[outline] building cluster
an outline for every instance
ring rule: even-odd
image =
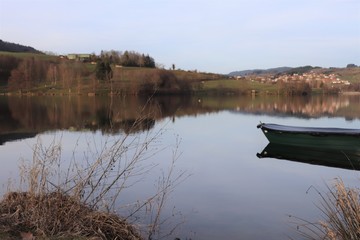
[[[271,79],[271,81],[275,82],[279,81],[286,82],[290,82],[303,81],[311,84],[315,83],[332,84],[337,84],[350,85],[350,82],[342,80],[337,76],[334,74],[328,74],[312,72],[308,72],[310,73],[298,74],[288,75],[284,75]]]
[[[60,55],[59,58],[61,59],[65,59],[77,61],[86,62],[90,61],[92,57],[91,54],[69,54],[65,55]]]
[[[287,83],[296,82],[305,82],[310,84],[311,85],[320,86],[324,84],[329,85],[350,85],[350,82],[345,80],[341,80],[336,74],[329,74],[319,73],[312,71],[308,73],[298,74],[291,74],[275,75],[253,76],[248,76],[244,78],[265,83],[272,83],[283,82]],[[243,79],[244,77],[235,77],[238,79]]]
[[[91,54],[69,54],[68,53],[67,58],[70,60],[85,61],[89,61],[91,58]]]

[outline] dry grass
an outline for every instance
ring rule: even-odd
[[[39,237],[68,238],[84,237],[91,238],[97,237],[100,239],[128,239],[130,240],[141,239],[140,235],[136,229],[118,216],[113,214],[97,211],[83,204],[77,200],[60,192],[54,192],[43,195],[36,195],[26,192],[22,193],[12,192],[7,194],[0,203],[0,231],[9,233],[14,236],[16,236],[23,232],[30,232],[34,235]]]
[[[342,180],[337,179],[333,186],[328,188],[328,193],[325,195],[316,190],[322,198],[321,204],[319,207],[323,215],[323,220],[316,223],[309,222],[303,219],[297,218],[297,228],[298,232],[302,237],[302,239],[306,239],[341,240],[356,240],[360,239],[360,189],[356,188],[346,188]]]

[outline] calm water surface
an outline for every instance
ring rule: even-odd
[[[147,161],[158,165],[135,185],[125,190],[119,201],[119,205],[124,205],[145,199],[156,190],[156,183],[159,176],[171,166],[172,154],[178,138],[181,155],[175,165],[176,174],[184,170],[190,176],[176,186],[167,200],[163,213],[164,218],[170,217],[163,227],[164,233],[173,226],[182,223],[168,239],[249,239],[286,239],[290,236],[296,237],[293,220],[290,215],[313,221],[321,220],[321,211],[315,206],[321,202],[315,188],[323,192],[334,178],[341,178],[349,186],[359,186],[359,171],[270,158],[258,158],[257,154],[265,148],[268,142],[260,130],[256,128],[260,121],[289,125],[306,126],[360,128],[360,96],[323,97],[319,96],[310,98],[290,98],[268,97],[264,98],[234,97],[210,98],[162,98],[154,99],[144,107],[146,100],[126,98],[88,98],[82,97],[44,98],[2,98],[0,105],[0,150],[1,162],[0,177],[3,193],[11,181],[15,186],[19,181],[19,172],[18,167],[23,159],[31,159],[33,145],[40,140],[45,146],[55,139],[62,144],[62,157],[64,161],[72,156],[75,148],[79,155],[90,150],[88,146],[101,145],[108,139],[120,137],[127,133],[135,137],[144,135],[150,132],[163,132],[157,144],[159,148],[167,147]],[[146,116],[146,121],[135,129],[131,128],[132,123],[141,116]],[[126,214],[126,209],[121,207],[120,212]]]

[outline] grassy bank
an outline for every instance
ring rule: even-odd
[[[114,70],[114,76],[111,80],[107,81],[98,80],[91,74],[86,77],[69,80],[65,79],[58,79],[55,81],[35,84],[28,88],[21,88],[11,89],[6,86],[0,86],[0,94],[17,95],[86,95],[90,96],[101,95],[146,95],[161,94],[169,95],[174,94],[189,95],[306,95],[313,94],[358,92],[357,87],[355,90],[348,87],[338,88],[312,88],[307,85],[302,85],[297,83],[277,84],[269,82],[262,82],[249,79],[235,80],[221,75],[205,73],[198,73],[176,70],[178,71],[141,68],[123,67]],[[348,76],[352,79],[354,86],[359,84],[359,76]],[[90,73],[94,70],[94,65],[86,64],[86,68]]]

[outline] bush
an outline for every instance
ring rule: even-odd
[[[282,82],[278,83],[280,84],[279,90],[282,94],[287,95],[303,95],[303,96],[311,94],[312,89],[311,88],[309,84],[303,81],[299,82]]]
[[[20,59],[12,56],[0,56],[0,82],[7,82],[11,74],[11,71],[17,68],[20,62]]]
[[[134,92],[139,95],[151,95],[168,94],[185,93],[189,92],[191,88],[189,81],[179,80],[173,72],[165,70],[156,69],[151,71],[138,71],[134,72],[131,81],[136,82],[140,82],[135,88]]]

